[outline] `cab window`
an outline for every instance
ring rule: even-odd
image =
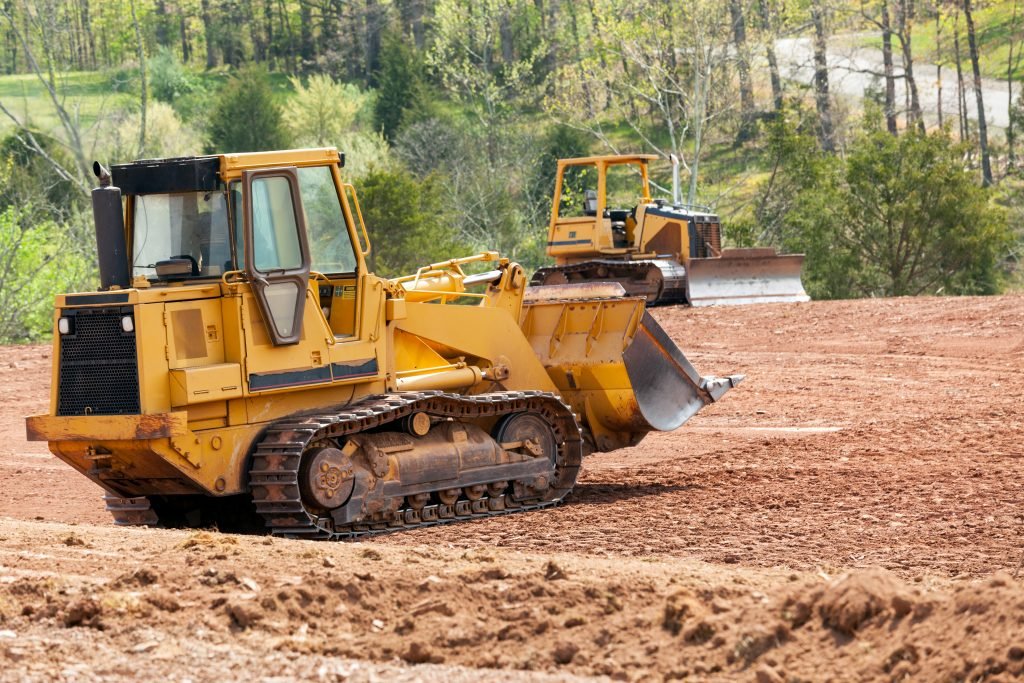
[[[253,238],[253,250],[254,266],[257,271],[264,272],[283,270],[294,270],[302,267],[302,258],[299,235],[292,200],[291,188],[288,179],[284,177],[262,177],[254,180],[252,184]]]
[[[231,261],[225,195],[222,191],[137,195],[134,202],[133,231],[133,275],[142,275],[151,279],[156,278],[156,263],[170,259],[188,260],[192,264],[191,273],[183,277],[218,277],[231,268]]]
[[[311,267],[315,271],[332,274],[353,273],[356,269],[356,257],[341,207],[333,176],[329,167],[308,167],[298,169],[300,192],[305,213],[309,246],[312,259]]]
[[[637,205],[643,194],[643,185],[640,164],[634,163],[613,164],[607,168],[606,179],[606,206],[611,209],[628,209]]]
[[[327,274],[355,273],[357,266],[357,261],[331,171],[329,167],[298,168],[300,193],[305,214],[312,270]],[[231,182],[229,189],[234,227],[236,264],[244,263],[244,249],[242,219],[242,194],[240,182]],[[266,187],[258,190],[254,183],[253,192],[254,227],[258,229],[261,215],[265,221],[269,219],[267,200],[271,198]],[[259,271],[260,256],[273,259],[277,256],[274,241],[266,241],[261,245],[258,240],[254,247]],[[277,202],[277,206],[291,206],[290,199],[282,197],[284,203]],[[285,183],[275,191],[288,192]]]
[[[576,166],[566,166],[563,171],[559,212],[559,218],[571,218],[595,215],[598,184],[598,173],[595,165],[580,165]]]

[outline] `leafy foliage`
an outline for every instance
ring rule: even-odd
[[[359,201],[372,245],[371,257],[373,270],[379,275],[394,276],[412,273],[421,266],[451,258],[459,253],[469,253],[470,249],[460,244],[449,213],[444,210],[440,189],[441,177],[429,176],[421,180],[406,171],[373,170],[363,178],[359,188]]]
[[[399,36],[390,33],[385,39],[381,59],[381,69],[378,75],[378,94],[374,109],[374,116],[377,129],[381,131],[387,140],[393,140],[402,125],[415,118],[422,118],[429,109],[429,105],[425,77],[425,67],[420,56]]]
[[[329,75],[314,75],[308,78],[305,86],[298,78],[292,77],[290,81],[295,91],[294,96],[289,99],[284,109],[285,120],[294,144],[301,146],[330,146],[339,145],[343,135],[355,129],[358,116],[371,98],[357,86],[335,82]]]
[[[224,85],[211,112],[207,131],[209,152],[250,152],[288,148],[290,142],[288,132],[283,122],[282,109],[275,99],[267,69],[259,66],[249,66],[243,68]]]
[[[809,130],[795,127],[792,119],[778,122],[770,137],[778,171],[763,185],[759,211],[762,224],[775,231],[772,236],[788,250],[806,252],[805,282],[812,297],[895,296],[929,293],[980,294],[997,292],[1000,279],[1000,261],[1013,240],[1003,211],[992,203],[988,191],[979,186],[973,174],[962,166],[963,149],[941,131],[929,134],[909,131],[896,138],[872,123],[851,142],[846,159],[819,152]]]
[[[202,83],[180,61],[174,52],[167,47],[161,46],[153,57],[148,60],[149,80],[149,87],[153,97],[162,102],[173,103],[176,99],[202,89]]]

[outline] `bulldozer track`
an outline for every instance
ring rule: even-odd
[[[271,425],[257,443],[250,467],[250,485],[256,510],[274,536],[323,540],[343,540],[391,533],[402,530],[552,507],[560,503],[575,484],[582,457],[583,435],[572,411],[557,395],[541,391],[499,392],[470,396],[431,391],[373,395],[341,411],[293,417]],[[512,495],[512,483],[500,494],[483,496],[475,500],[460,499],[451,505],[435,504],[416,509],[406,506],[363,523],[335,527],[330,517],[311,515],[301,501],[298,477],[303,454],[310,445],[346,437],[383,426],[421,410],[432,417],[469,420],[528,412],[545,417],[554,432],[558,446],[555,467],[556,478],[542,500],[519,501]],[[124,498],[108,495],[105,499],[107,509],[119,526],[156,525],[161,522],[147,497]]]
[[[572,411],[556,395],[542,392],[502,392],[468,396],[429,391],[372,396],[337,413],[317,414],[286,420],[272,425],[257,444],[250,469],[250,485],[256,509],[274,535],[316,539],[345,539],[557,505],[573,487],[580,465],[582,450],[582,436]],[[460,499],[452,505],[428,505],[416,510],[406,505],[361,524],[335,526],[329,516],[314,516],[301,502],[298,478],[302,455],[310,445],[325,441],[333,441],[388,424],[420,410],[432,417],[465,420],[500,416],[521,412],[530,412],[544,417],[555,433],[558,449],[555,465],[556,476],[542,500],[517,501],[512,494],[511,481],[503,493],[472,500]]]
[[[563,266],[549,266],[540,268],[534,272],[530,284],[536,286],[545,284],[545,280],[551,273],[576,274],[583,274],[585,281],[593,282],[597,281],[618,282],[632,295],[640,295],[648,297],[648,305],[667,305],[685,303],[687,287],[685,269],[681,266],[674,264],[670,266],[668,262],[649,259],[633,261],[603,260],[594,260]],[[636,276],[647,276],[653,267],[662,275],[662,284],[653,291],[641,292],[633,282],[642,282],[643,278],[637,279]],[[596,271],[602,267],[610,271],[604,276],[599,276]]]

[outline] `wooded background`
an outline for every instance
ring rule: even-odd
[[[647,151],[684,160],[685,195],[722,213],[729,244],[763,244],[808,253],[804,283],[814,297],[988,293],[1016,287],[1024,214],[1018,135],[1024,124],[1021,89],[1024,0],[939,2],[922,0],[747,0],[672,2],[629,0],[254,0],[0,0],[0,340],[27,340],[47,333],[52,292],[93,286],[95,259],[87,200],[93,159],[111,163],[137,158],[333,144],[348,155],[347,173],[359,189],[379,273],[398,275],[423,263],[481,249],[497,249],[532,268],[542,264],[556,158],[594,153]],[[868,85],[851,93],[834,62],[842,54],[868,55],[857,69]],[[668,195],[668,163],[656,165],[654,181]],[[924,94],[937,86],[947,94],[936,109]],[[993,92],[1001,98],[997,117],[992,111]]]

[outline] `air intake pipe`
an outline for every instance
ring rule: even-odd
[[[127,250],[121,192],[119,188],[112,186],[110,172],[98,162],[94,162],[93,170],[99,181],[99,187],[94,188],[91,194],[96,235],[101,290],[108,290],[114,287],[124,289],[129,288],[131,280]]]

